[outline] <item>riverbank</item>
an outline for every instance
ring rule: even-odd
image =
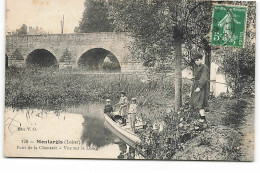
[[[254,97],[246,96],[238,100],[225,98],[227,99],[220,98],[214,99],[210,101],[210,113],[206,114],[207,119],[209,123],[209,128],[204,131],[194,138],[186,142],[183,146],[182,150],[177,151],[173,158],[175,160],[209,160],[242,161],[253,161],[254,159]]]
[[[156,76],[144,80],[143,76],[135,74],[110,74],[102,73],[98,74],[76,73],[65,71],[49,71],[9,68],[6,72],[6,106],[17,109],[28,108],[32,108],[56,110],[65,110],[71,106],[82,105],[91,102],[96,102],[103,103],[106,98],[112,99],[112,104],[119,102],[119,95],[122,90],[126,91],[128,98],[137,97],[138,103],[140,110],[140,114],[147,123],[147,128],[140,134],[143,141],[140,147],[143,151],[147,153],[147,159],[165,159],[188,160],[218,160],[241,161],[249,161],[253,160],[254,123],[254,97],[247,96],[240,99],[230,98],[212,98],[209,105],[210,113],[206,114],[208,125],[206,129],[200,130],[199,124],[195,116],[190,113],[188,101],[179,112],[172,112],[174,96],[173,79],[166,76]],[[190,84],[185,81],[183,83],[183,96],[187,95]]]
[[[108,98],[112,100],[112,104],[118,103],[120,92],[122,90],[126,92],[128,98],[137,97],[139,106],[145,106],[152,107],[156,105],[170,104],[173,105],[174,95],[173,79],[164,77],[161,77],[150,80],[143,80],[142,76],[134,74],[115,74],[111,73],[97,74],[87,74],[69,73],[65,71],[51,71],[10,68],[6,70],[6,85],[5,96],[6,106],[16,108],[25,108],[29,107],[34,108],[57,109],[61,109],[75,105],[84,104],[90,101],[101,102]],[[186,90],[190,87],[184,84],[184,89]]]

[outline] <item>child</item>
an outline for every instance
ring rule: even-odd
[[[106,103],[104,110],[104,113],[108,115],[113,121],[114,119],[113,108],[111,104],[111,100],[109,98],[108,100],[107,98]]]
[[[123,91],[121,91],[121,95],[119,103],[115,105],[120,105],[119,111],[120,115],[122,118],[122,125],[125,126],[126,124],[127,108],[128,104],[128,100],[126,96],[126,93]]]
[[[137,110],[136,98],[132,98],[131,101],[131,103],[129,107],[128,116],[131,128],[131,129],[135,134],[135,125]]]
[[[200,115],[199,122],[204,122],[206,121],[205,114],[205,107],[209,106],[208,105],[207,85],[209,72],[207,66],[203,64],[203,59],[202,55],[198,54],[195,54],[193,58],[198,68],[197,69],[194,74],[194,80],[192,88],[191,99],[191,106],[193,110],[199,109]]]

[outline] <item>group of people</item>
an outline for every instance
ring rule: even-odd
[[[127,99],[126,94],[124,91],[121,91],[121,95],[119,103],[115,104],[115,106],[119,105],[119,112],[118,110],[121,120],[122,120],[121,123],[122,126],[125,126],[127,122],[127,117],[130,124],[131,129],[135,134],[135,126],[137,110],[137,99],[135,98],[131,98],[131,101],[129,105],[128,101],[128,97]],[[106,103],[104,110],[104,113],[108,115],[111,119],[115,121],[116,117],[115,116],[113,107],[111,104],[111,100],[107,98]]]
[[[197,67],[194,73],[193,85],[191,91],[191,95],[190,104],[192,109],[195,110],[199,110],[199,122],[203,123],[206,122],[205,112],[205,108],[208,107],[208,87],[207,87],[209,71],[207,66],[203,63],[203,57],[202,55],[197,53],[193,55],[193,60]],[[125,92],[121,90],[121,94],[120,101],[115,105],[119,105],[119,113],[121,117],[122,121],[122,123],[121,121],[122,126],[126,125],[127,115],[132,131],[135,132],[135,125],[137,110],[136,98],[132,98],[130,104],[128,103],[128,99]],[[103,112],[110,116],[111,119],[115,120],[115,116],[113,112],[113,108],[109,99],[106,99],[106,104]]]

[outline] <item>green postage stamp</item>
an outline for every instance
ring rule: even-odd
[[[213,22],[212,26],[211,43],[212,45],[227,46],[238,47],[243,48],[245,44],[244,42],[245,38],[245,31],[247,11],[247,7],[243,6],[234,6],[218,4],[213,5]]]

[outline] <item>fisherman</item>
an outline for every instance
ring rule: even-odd
[[[196,66],[197,64],[197,68],[194,73],[194,77],[193,84],[191,92],[191,102],[190,100],[191,108],[194,110],[199,110],[200,117],[199,118],[199,122],[204,123],[202,122],[206,122],[205,111],[205,107],[209,106],[208,105],[208,100],[207,85],[209,72],[208,67],[204,64],[203,63],[203,59],[201,54],[196,53],[193,57],[193,61],[194,59]]]
[[[111,104],[111,100],[110,99],[106,99],[106,103],[104,109],[104,113],[108,115],[113,121],[114,119],[113,108]]]
[[[119,109],[119,113],[122,119],[122,121],[121,125],[125,126],[126,124],[127,110],[128,104],[128,100],[126,96],[126,93],[123,91],[121,91],[121,95],[119,103],[115,104],[118,105],[120,105]]]
[[[136,98],[132,98],[131,101],[130,105],[129,106],[128,117],[130,124],[132,132],[135,133],[135,125],[136,119],[137,109]]]

